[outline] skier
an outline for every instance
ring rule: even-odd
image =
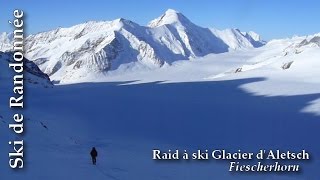
[[[96,165],[96,157],[98,156],[98,152],[96,151],[95,147],[93,147],[90,153],[91,157],[92,157],[92,161],[93,165]]]

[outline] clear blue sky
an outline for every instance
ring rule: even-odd
[[[151,0],[58,0],[0,0],[0,32],[4,31],[9,32],[14,28],[6,22],[13,19],[12,11],[17,8],[26,11],[26,25],[27,33],[30,34],[53,29],[59,27],[66,27],[85,22],[89,20],[112,20],[121,17],[137,22],[141,25],[145,25],[151,20],[161,15],[169,8],[174,9],[181,12],[196,24],[205,27],[214,27],[219,29],[232,28],[238,28],[244,31],[252,30],[262,35],[263,39],[268,39],[290,37],[294,35],[303,35],[312,34],[320,32],[320,1],[318,0],[231,0]]]

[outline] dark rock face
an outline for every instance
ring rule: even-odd
[[[24,67],[24,72],[26,81],[34,84],[38,84],[41,83],[47,86],[53,85],[48,75],[42,72],[37,65],[33,62],[25,58],[23,59]],[[7,61],[7,63],[13,63],[14,61],[13,56],[13,52],[0,52],[0,61]]]

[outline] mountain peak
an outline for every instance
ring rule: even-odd
[[[127,19],[123,18],[119,18],[115,20],[113,21],[115,21],[123,23],[131,23],[131,21]]]
[[[7,39],[8,40],[12,40],[13,36],[13,33],[12,33],[2,32],[4,33],[0,33],[0,39],[3,40]]]
[[[260,35],[253,31],[249,31],[248,33],[252,38],[253,39],[256,41],[261,41],[261,39]]]
[[[0,33],[0,51],[8,51],[12,49],[12,44],[11,46],[13,39],[13,33],[12,33],[2,32],[4,33]]]
[[[176,14],[181,13],[173,9],[169,9],[164,13],[167,14]]]
[[[181,24],[190,23],[190,20],[186,18],[183,14],[177,11],[172,9],[168,9],[164,14],[157,18],[151,21],[148,26],[151,27],[158,27],[167,24],[174,24],[179,23]]]

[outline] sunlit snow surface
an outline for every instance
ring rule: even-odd
[[[320,115],[320,52],[318,47],[311,46],[298,48],[299,53],[287,48],[293,44],[301,42],[304,38],[297,38],[272,41],[262,48],[210,55],[189,61],[179,61],[161,68],[151,69],[137,63],[120,65],[119,69],[103,74],[98,74],[57,85],[53,89],[27,84],[26,96],[25,123],[26,131],[23,137],[15,136],[8,128],[8,123],[12,122],[12,114],[15,110],[8,110],[6,101],[11,93],[11,81],[8,77],[1,79],[0,130],[1,149],[0,159],[1,179],[56,180],[72,179],[79,180],[93,179],[98,180],[110,179],[121,180],[144,180],[158,179],[178,180],[249,179],[258,180],[316,179],[320,177],[319,160]],[[312,157],[310,161],[300,162],[304,171],[295,174],[255,173],[228,173],[228,161],[195,161],[157,162],[152,160],[151,151],[155,147],[163,150],[174,149],[186,150],[207,149],[221,149],[251,151],[262,149],[300,150],[305,149],[311,153]],[[11,171],[7,166],[9,148],[8,141],[16,138],[25,140],[25,170]],[[96,147],[99,153],[97,166],[91,165],[89,153],[92,146]],[[284,70],[282,65],[294,61],[289,68]],[[0,70],[8,68],[3,63]]]

